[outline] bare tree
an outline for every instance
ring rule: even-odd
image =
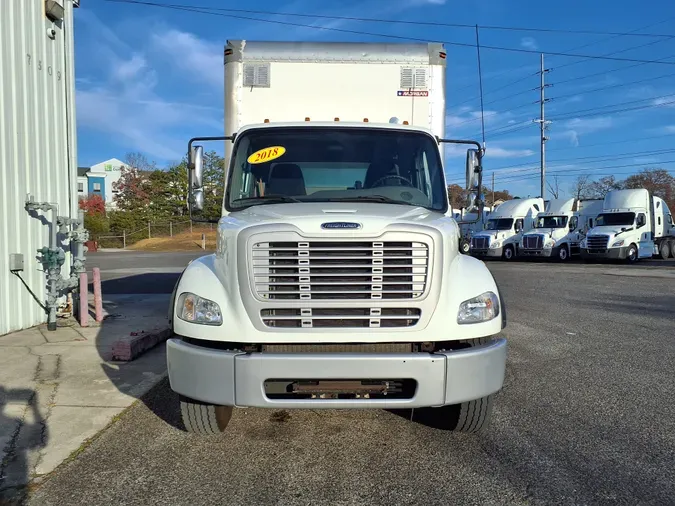
[[[592,196],[592,182],[588,175],[580,175],[577,179],[573,185],[572,184],[571,192],[576,199],[589,198]]]
[[[558,179],[557,175],[553,177],[554,182],[552,185],[550,181],[547,181],[547,184],[548,188],[554,199],[558,199],[560,195],[560,187]]]

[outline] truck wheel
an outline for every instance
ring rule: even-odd
[[[675,241],[670,241],[669,243],[670,247],[670,251],[672,259],[673,258],[675,258]]]
[[[470,244],[468,240],[463,238],[460,242],[460,252],[463,254],[468,254],[470,250]]]
[[[233,406],[221,406],[204,403],[180,395],[180,403],[182,420],[187,432],[203,435],[210,435],[222,433],[226,428],[232,415]]]
[[[661,258],[665,260],[668,259],[671,253],[671,249],[669,241],[662,241],[660,247],[660,254]]]
[[[488,427],[492,412],[493,406],[494,394],[489,396],[466,402],[459,404],[434,408],[434,415],[442,418],[442,427],[448,430],[458,432],[477,433],[481,432]]]
[[[503,255],[503,259],[509,261],[513,259],[515,255],[514,249],[511,245],[504,247]]]
[[[637,262],[638,258],[638,249],[636,245],[635,244],[631,244],[628,249],[626,257],[627,262],[632,264]]]
[[[562,262],[566,262],[569,258],[569,251],[567,246],[565,245],[564,245],[559,248],[558,255],[558,259]]]

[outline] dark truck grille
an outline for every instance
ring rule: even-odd
[[[421,310],[414,308],[285,308],[281,309],[265,309],[261,311],[261,318],[266,326],[278,328],[381,328],[410,327],[416,325],[421,315]]]
[[[487,237],[474,237],[471,241],[471,246],[472,248],[481,250],[488,249],[489,245],[489,238]]]
[[[353,242],[349,241],[331,242],[257,242],[252,247],[254,286],[257,296],[265,300],[338,300],[342,301],[357,300],[415,300],[422,296],[426,287],[428,271],[429,249],[427,244],[419,242]]]
[[[525,235],[523,238],[523,245],[524,249],[536,249],[538,250],[543,248],[543,235]]]
[[[587,237],[587,248],[590,250],[602,250],[607,249],[608,244],[609,240],[609,236],[605,235],[593,235]]]

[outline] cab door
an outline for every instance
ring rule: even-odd
[[[647,218],[645,213],[639,213],[636,219],[636,227],[640,234],[638,246],[638,258],[651,258],[654,251],[654,239],[652,231],[648,225]]]

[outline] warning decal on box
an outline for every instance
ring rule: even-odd
[[[428,95],[428,91],[416,90],[399,90],[397,93],[398,96],[407,97],[427,97]]]

